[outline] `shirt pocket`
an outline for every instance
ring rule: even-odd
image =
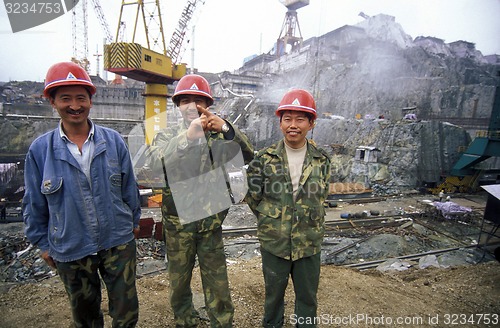
[[[259,218],[262,217],[269,217],[275,219],[277,219],[281,217],[281,208],[282,207],[277,204],[276,204],[269,202],[261,201],[263,202],[260,202],[256,209],[259,213]]]
[[[45,178],[42,182],[41,188],[41,192],[46,198],[49,206],[55,206],[61,203],[63,197],[62,193],[63,187],[63,177],[52,177],[50,178]]]
[[[268,199],[272,202],[280,202],[284,194],[291,192],[292,187],[288,180],[286,179],[285,170],[282,164],[278,163],[279,164],[267,164],[264,168],[263,172],[262,193],[264,197]]]
[[[270,202],[261,202],[256,209],[258,213],[258,235],[261,240],[279,240],[282,229],[282,219],[281,221],[282,211],[281,207],[277,204]]]
[[[123,178],[121,172],[121,167],[115,153],[106,153],[106,159],[107,177],[110,189],[113,194],[121,197],[121,193],[122,183]]]
[[[121,174],[112,174],[109,179],[112,186],[121,188],[122,184],[122,178]]]
[[[123,202],[123,196],[122,185],[123,181],[122,176],[121,174],[112,174],[109,176],[110,196],[114,204],[121,206],[125,206]]]
[[[322,207],[311,207],[313,208],[308,208],[304,211],[303,218],[304,218],[301,222],[301,228],[304,233],[307,240],[311,241],[313,245],[318,246],[323,238],[325,230],[324,225],[325,209]]]

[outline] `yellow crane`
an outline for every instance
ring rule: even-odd
[[[144,95],[145,99],[145,130],[146,144],[150,144],[158,130],[166,125],[166,114],[168,90],[167,86],[178,80],[186,74],[186,63],[173,63],[171,58],[167,54],[161,14],[159,0],[146,2],[142,0],[134,1],[122,1],[115,42],[105,45],[104,54],[104,68],[108,71],[136,80],[146,83]],[[119,42],[120,27],[122,26],[124,10],[128,7],[135,7],[135,18],[131,42]],[[136,42],[140,20],[143,24],[146,47]],[[158,47],[160,52],[155,51]]]

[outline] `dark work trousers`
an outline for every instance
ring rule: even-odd
[[[104,320],[101,308],[101,289],[100,276],[105,283],[109,300],[109,313],[113,320],[112,328],[125,327],[135,327],[138,320],[138,300],[135,281],[136,277],[136,244],[133,240],[127,244],[101,251],[94,255],[88,256],[80,260],[69,262],[56,262],[58,273],[64,285],[69,298],[74,322],[77,328],[84,327],[95,328],[104,327]]]
[[[261,248],[263,273],[265,284],[265,297],[263,327],[270,328],[278,328],[283,327],[285,319],[284,316],[284,298],[289,278],[291,275],[295,294],[295,310],[294,317],[286,321],[295,322],[297,327],[316,327],[316,324],[304,324],[308,322],[314,322],[317,310],[317,293],[319,282],[321,260],[320,253],[315,255],[294,261],[283,259],[272,254]]]
[[[210,328],[228,328],[232,327],[234,311],[230,293],[221,227],[214,230],[205,232],[166,230],[166,250],[168,261],[168,270],[170,282],[170,301],[172,306],[177,327],[196,327],[199,322],[198,314],[193,305],[191,286],[192,272],[195,265],[196,256],[198,258],[206,308],[210,321]]]

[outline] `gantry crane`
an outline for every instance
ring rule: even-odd
[[[280,0],[281,3],[287,7],[287,11],[285,17],[280,34],[277,41],[276,55],[279,57],[283,54],[287,54],[287,46],[291,44],[291,50],[292,52],[300,49],[303,40],[298,20],[297,14],[297,10],[305,6],[309,5],[309,0]]]
[[[173,63],[171,58],[167,54],[163,29],[162,18],[160,10],[159,0],[151,1],[146,3],[142,0],[126,2],[122,0],[117,32],[116,41],[105,46],[104,57],[104,66],[106,70],[136,80],[146,82],[145,93],[145,119],[146,125],[145,130],[146,144],[150,144],[154,136],[162,127],[166,126],[167,86],[180,79],[186,72],[186,65]],[[131,42],[119,42],[120,29],[122,25],[124,9],[128,6],[136,6],[135,17]],[[136,42],[137,33],[140,18],[142,20],[147,48]],[[156,52],[152,48],[159,48],[161,52]]]

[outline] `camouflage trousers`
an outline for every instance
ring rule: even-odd
[[[261,247],[262,263],[263,273],[265,284],[265,295],[263,327],[270,328],[280,328],[284,326],[284,297],[290,275],[292,279],[295,295],[295,317],[297,321],[296,327],[305,327],[312,328],[317,326],[314,324],[302,324],[305,322],[311,322],[316,317],[317,309],[317,292],[319,284],[321,257],[320,253],[294,261],[284,259],[276,256],[268,252]]]
[[[101,308],[101,277],[105,284],[109,300],[109,314],[113,318],[112,327],[135,327],[138,320],[138,300],[135,283],[136,273],[136,244],[133,240],[127,244],[101,251],[94,255],[88,256],[80,260],[69,262],[56,262],[57,271],[65,287],[70,302],[74,323],[77,328],[84,327],[95,328],[104,326],[104,320]]]
[[[191,285],[192,273],[195,264],[196,256],[198,257],[206,307],[212,328],[227,328],[232,327],[234,309],[230,295],[222,232],[222,227],[214,231],[198,232],[187,231],[165,230],[166,242],[166,249],[170,282],[170,301],[174,314],[176,327],[196,327],[199,322],[199,316],[193,305]]]

